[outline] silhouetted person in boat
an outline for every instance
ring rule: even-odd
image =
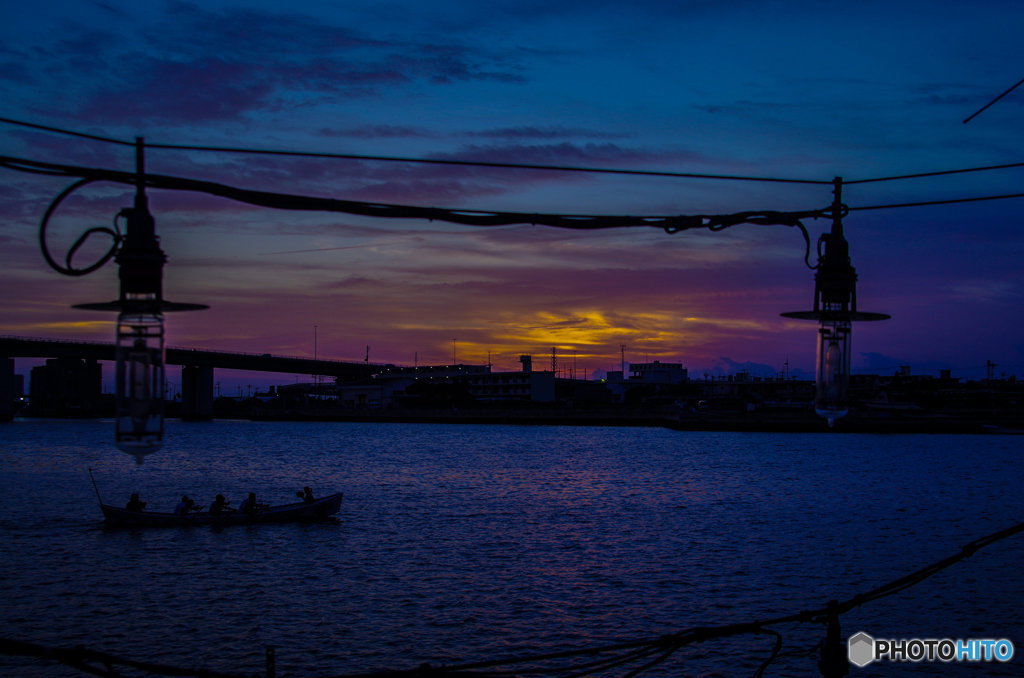
[[[315,499],[312,490],[308,485],[303,488],[303,501],[307,504],[314,503]]]
[[[132,493],[128,502],[126,505],[125,509],[129,511],[139,512],[143,511],[146,505],[146,502],[141,501],[138,493]]]
[[[239,510],[247,515],[251,516],[257,511],[257,502],[255,493],[250,492],[247,498],[240,504]]]
[[[195,508],[195,502],[186,495],[183,495],[181,500],[174,509],[174,515],[177,517],[182,518],[186,517],[189,512]]]
[[[209,511],[210,515],[218,516],[231,510],[228,505],[228,503],[222,494],[217,494],[214,501],[211,505]]]

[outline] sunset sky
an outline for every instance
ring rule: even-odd
[[[1024,162],[1024,85],[967,123],[962,121],[1024,77],[1020,35],[1024,3],[867,0],[846,4],[779,1],[490,2],[351,0],[344,2],[102,2],[3,3],[0,48],[1,117],[129,141],[140,135],[152,143],[798,179],[822,184],[759,182],[163,150],[147,152],[148,171],[276,192],[415,206],[576,214],[674,215],[827,208],[834,176],[851,181]],[[618,368],[623,344],[627,362],[680,361],[694,376],[749,370],[758,377],[813,370],[815,324],[778,317],[781,312],[810,308],[814,273],[804,265],[804,240],[794,227],[749,225],[671,234],[652,228],[581,231],[529,225],[483,228],[438,222],[265,209],[200,194],[152,190],[148,196],[165,253],[165,297],[211,305],[211,311],[168,315],[168,345],[310,357],[348,359],[403,364],[443,364],[455,360],[515,370],[521,353],[546,366],[552,350],[590,376]],[[1024,375],[1023,199],[868,210],[883,205],[1024,193],[1024,167],[846,186],[846,231],[857,272],[860,310],[890,313],[893,320],[854,326],[854,370],[892,373],[902,364],[923,375],[948,367],[955,376],[981,378],[990,359],[999,373]],[[70,309],[72,303],[107,301],[117,296],[116,265],[77,279],[49,270],[39,252],[37,227],[49,202],[71,181],[0,170],[0,335],[112,341],[113,316]],[[0,123],[0,155],[132,171],[133,149]],[[111,224],[118,209],[131,205],[131,188],[98,183],[74,195],[55,215],[49,242],[60,259],[84,228]],[[827,220],[806,220],[812,242],[831,226]],[[75,259],[82,265],[104,245],[95,238]]]

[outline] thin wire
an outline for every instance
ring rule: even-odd
[[[1024,197],[1024,193],[1018,193],[1014,194],[1008,194],[967,198],[915,202],[853,207],[848,208],[851,211],[860,211],[890,209],[900,208],[929,206],[966,203],[1010,199],[1016,199]]]
[[[817,185],[831,185],[832,181],[755,176],[733,175],[646,170],[637,170],[558,165],[543,165],[537,164],[406,157],[279,150],[170,144],[147,144],[147,148],[174,150],[301,157],[427,164],[451,165],[510,169],[520,169],[588,173],[708,179],[757,182],[790,183]]]
[[[0,117],[0,122],[18,126],[72,136],[114,144],[129,146],[134,146],[134,142],[129,142],[107,137],[68,130],[60,128],[48,126]]]
[[[786,178],[645,170],[638,170],[557,165],[494,162],[463,160],[335,153],[197,145],[147,143],[145,148],[152,149],[296,157],[445,165],[587,173],[706,179],[737,181],[804,184],[809,185],[831,185],[831,181]],[[0,123],[3,123],[121,145],[134,146],[135,143],[7,118],[0,118]]]
[[[1024,162],[997,165],[927,172],[866,179],[843,180],[843,185],[849,185],[882,182],[949,175],[967,173],[1000,170],[1024,167]]]
[[[1024,79],[1022,79],[977,111],[963,121],[963,124],[966,124],[985,110],[1011,92],[1024,82]]]
[[[147,148],[154,149],[265,155],[335,159],[486,167],[499,168],[628,175],[758,182],[787,183],[810,185],[832,185],[833,181],[775,177],[641,170],[519,163],[508,163],[462,160],[316,152],[196,145],[146,143]],[[1001,170],[1024,167],[1024,162],[1005,164],[862,179],[843,180],[846,185],[913,179],[965,173]],[[126,146],[136,146],[134,142],[1,117],[0,122],[7,124]],[[1022,80],[973,115],[976,115],[1024,82]]]

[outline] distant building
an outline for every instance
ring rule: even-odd
[[[679,363],[663,363],[657,360],[649,363],[630,363],[629,368],[630,375],[627,379],[621,370],[608,371],[604,383],[610,393],[612,401],[616,403],[627,402],[627,392],[633,391],[633,395],[642,391],[648,394],[661,392],[672,387],[686,384],[688,380],[688,370]]]
[[[15,374],[15,367],[13,358],[0,358],[0,421],[10,421],[23,402],[24,388],[23,375]]]
[[[518,372],[502,372],[477,375],[465,378],[471,396],[477,400],[485,401],[553,402],[555,399],[555,377],[553,372],[535,372],[531,370]]]
[[[369,408],[390,407],[404,395],[405,389],[416,381],[414,377],[403,375],[391,375],[384,377],[378,376],[374,378],[351,383],[340,384],[324,390],[332,395],[339,405],[345,408]]]
[[[32,413],[38,416],[95,416],[101,414],[102,406],[102,367],[95,359],[55,358],[46,360],[45,365],[33,367],[30,374],[30,404]]]
[[[688,371],[679,363],[664,363],[656,360],[649,363],[642,363],[630,364],[631,375],[628,380],[632,383],[677,385],[686,383],[688,376]]]
[[[485,402],[530,402],[549,403],[555,401],[555,380],[553,372],[534,372],[529,356],[522,356],[523,372],[491,372],[489,365],[468,365],[464,364],[406,367],[390,366],[367,379],[325,387],[324,391],[336,396],[343,408],[389,408],[394,406],[443,407],[455,405],[458,400]]]

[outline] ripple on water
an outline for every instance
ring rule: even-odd
[[[222,422],[168,425],[169,447],[140,466],[111,449],[109,424],[94,422],[5,424],[0,485],[9,501],[0,529],[7,553],[0,563],[5,589],[0,615],[6,635],[63,647],[79,643],[115,654],[176,665],[245,672],[262,670],[264,646],[275,645],[281,675],[321,675],[483,659],[656,636],[690,626],[746,621],[790,613],[867,590],[955,552],[962,543],[1019,521],[1024,512],[1022,439],[991,437],[693,434],[650,429],[377,425]],[[842,628],[876,634],[1023,637],[1019,542],[1007,541],[991,547],[924,585],[850,613]],[[302,485],[347,493],[340,522],[321,525],[271,525],[225,529],[101,530],[88,468],[112,504],[139,490],[154,508],[170,508],[183,491],[204,502],[220,491],[237,503],[249,490],[272,502],[288,501]],[[771,637],[743,637],[689,648],[679,654],[689,675],[750,675],[768,655]],[[772,664],[778,675],[814,675],[814,660],[790,656]],[[784,628],[787,649],[814,647],[820,628]],[[26,660],[2,659],[0,668],[31,666],[31,675],[70,675]],[[648,675],[678,676],[679,662]]]

